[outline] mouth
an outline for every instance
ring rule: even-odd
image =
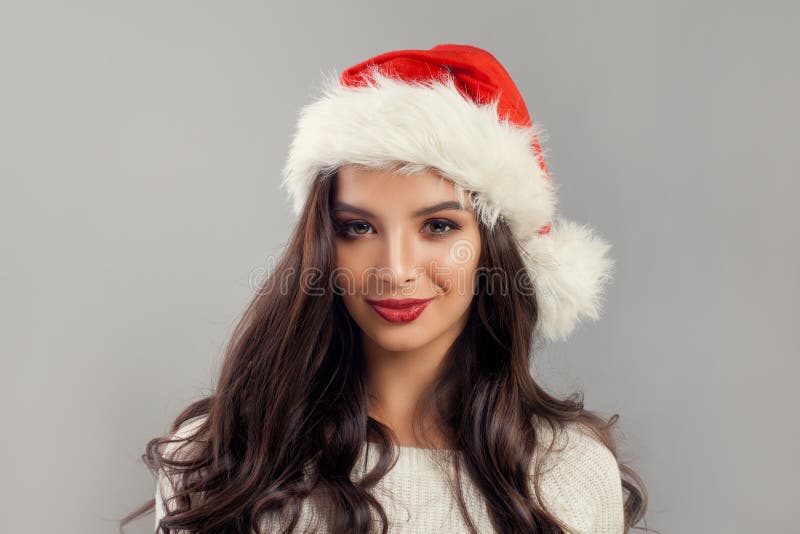
[[[428,305],[434,298],[428,299],[396,299],[374,300],[366,300],[376,313],[389,322],[398,323],[403,323],[412,321],[419,317]]]

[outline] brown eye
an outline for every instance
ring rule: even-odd
[[[426,226],[430,229],[432,233],[438,236],[441,236],[451,232],[452,230],[460,228],[460,226],[453,222],[448,220],[441,219],[437,219],[426,222]]]
[[[368,235],[367,231],[371,228],[368,223],[361,221],[357,221],[346,223],[339,223],[338,220],[335,224],[336,233],[342,237],[352,239],[364,235]]]
[[[366,223],[354,223],[354,224],[350,226],[354,229],[364,229],[364,230],[368,229],[369,225]],[[364,235],[360,231],[356,230],[356,233],[360,235]]]

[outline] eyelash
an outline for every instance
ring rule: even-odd
[[[351,234],[347,231],[354,226],[368,224],[370,224],[363,221],[352,221],[341,223],[334,221],[335,230],[337,234],[346,239],[358,239],[367,234]],[[424,226],[434,223],[441,223],[450,228],[451,229],[441,232],[431,232],[436,238],[446,238],[452,231],[461,229],[461,226],[454,222],[447,219],[430,219],[424,223]]]

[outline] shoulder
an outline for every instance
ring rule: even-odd
[[[207,418],[207,414],[203,414],[188,419],[179,425],[179,426],[171,435],[171,439],[175,439],[183,441],[194,437]]]
[[[543,500],[549,509],[579,533],[598,533],[616,534],[624,532],[624,514],[621,476],[617,457],[590,430],[577,423],[570,422],[556,432],[552,451],[544,457],[539,481]],[[537,447],[546,449],[554,435],[547,425],[540,433]],[[545,454],[543,449],[537,454]]]
[[[196,435],[201,426],[206,419],[208,415],[200,415],[184,421],[177,429],[170,433],[169,437],[171,441],[165,444],[161,452],[163,457],[172,460],[186,460],[197,445],[191,438]],[[160,519],[165,516],[167,509],[174,510],[174,504],[169,500],[175,493],[176,483],[167,464],[158,468],[155,492],[155,525],[157,530]]]
[[[163,445],[162,456],[169,459],[184,460],[188,457],[189,453],[197,447],[197,443],[202,441],[201,437],[197,435],[200,428],[207,419],[207,415],[203,414],[188,419],[182,423],[170,433],[168,439],[171,440]]]

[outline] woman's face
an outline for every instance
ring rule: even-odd
[[[367,342],[376,344],[385,351],[410,351],[447,338],[452,342],[465,326],[474,292],[476,274],[481,250],[481,237],[472,206],[466,200],[464,209],[460,209],[454,184],[433,172],[406,175],[346,165],[339,169],[332,213],[337,231],[335,244],[336,260],[336,278],[346,308],[367,337]],[[393,309],[369,303],[386,299],[430,299],[427,305],[414,305],[409,308]]]

